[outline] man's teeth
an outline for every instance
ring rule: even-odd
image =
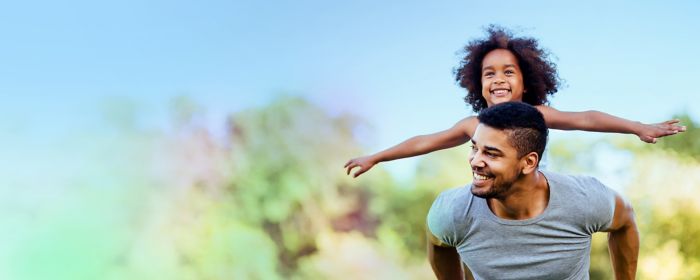
[[[481,175],[474,173],[474,178],[480,180],[485,180],[489,179],[489,177]]]

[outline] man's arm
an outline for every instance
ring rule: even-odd
[[[465,279],[473,279],[471,278],[465,278],[460,258],[456,248],[450,246],[444,243],[432,234],[428,228],[426,234],[428,238],[428,257],[432,268],[437,278],[441,280],[446,279],[462,280]],[[471,273],[469,273],[470,277]]]
[[[470,140],[470,138],[478,124],[478,120],[473,116],[461,120],[452,127],[446,130],[432,134],[416,136],[404,141],[397,145],[372,155],[351,159],[344,166],[348,175],[356,167],[361,168],[352,175],[356,177],[371,169],[376,164],[381,162],[416,156],[443,149],[450,148],[461,145]]]
[[[562,112],[548,106],[542,105],[536,107],[543,115],[548,127],[553,129],[568,130],[576,130],[601,132],[635,134],[643,141],[649,143],[655,143],[657,138],[676,134],[685,131],[687,127],[678,125],[679,120],[671,120],[655,124],[646,124],[621,118],[605,113],[597,111],[571,112]]]
[[[620,195],[616,195],[615,202],[615,209],[612,223],[609,229],[604,230],[608,232],[608,245],[612,263],[615,278],[619,280],[624,279],[635,279],[639,250],[639,233],[637,229],[632,206],[623,199]]]

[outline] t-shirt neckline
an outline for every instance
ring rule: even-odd
[[[548,185],[549,195],[549,199],[548,203],[543,212],[536,216],[531,218],[520,220],[513,220],[501,218],[491,211],[491,210],[488,206],[486,199],[482,198],[475,197],[480,201],[480,211],[486,212],[486,216],[490,219],[500,224],[517,226],[534,224],[541,220],[545,217],[552,211],[553,205],[558,197],[558,194],[553,184],[552,184],[548,174],[541,170],[537,170],[542,174],[546,181]]]

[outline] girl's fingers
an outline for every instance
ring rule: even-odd
[[[353,164],[352,164],[348,166],[347,165],[346,175],[349,175],[352,169],[357,166],[354,162]]]
[[[687,127],[686,126],[672,125],[667,125],[666,128],[677,132],[682,132],[686,131]]]

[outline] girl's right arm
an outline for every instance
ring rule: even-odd
[[[351,159],[344,165],[348,175],[356,167],[361,168],[353,174],[353,177],[357,177],[372,168],[375,164],[386,161],[416,156],[447,148],[458,146],[465,143],[470,140],[474,130],[478,124],[476,117],[472,116],[461,120],[452,127],[446,130],[432,134],[416,136],[404,141],[397,145],[372,155]]]

